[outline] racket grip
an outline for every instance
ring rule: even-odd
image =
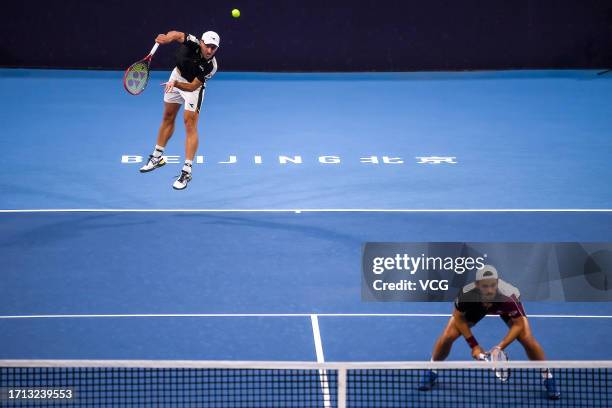
[[[151,50],[149,54],[150,55],[152,56],[156,51],[159,46],[159,43],[155,43]]]

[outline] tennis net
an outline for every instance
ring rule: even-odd
[[[15,407],[67,406],[72,407],[249,407],[320,407],[325,408],[368,407],[612,407],[612,361],[566,361],[494,363],[480,362],[453,362],[431,363],[410,362],[362,363],[248,362],[201,361],[53,360],[0,360],[0,406]],[[553,400],[545,382],[552,378],[561,398]],[[511,374],[504,382],[496,374],[500,369]]]

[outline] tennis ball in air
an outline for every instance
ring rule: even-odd
[[[233,9],[232,12],[232,16],[235,18],[239,18],[240,16],[240,10],[236,9]]]

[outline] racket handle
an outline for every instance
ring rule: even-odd
[[[152,56],[156,51],[159,46],[159,43],[155,43],[155,44],[152,48],[149,54],[150,55]]]

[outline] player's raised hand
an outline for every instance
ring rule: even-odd
[[[160,34],[156,37],[155,41],[156,43],[163,44],[167,44],[173,41],[173,39],[172,37],[167,35],[168,34]]]

